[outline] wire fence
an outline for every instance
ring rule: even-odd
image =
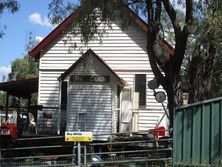
[[[121,167],[124,166],[152,166],[154,167],[167,166],[167,167],[172,165],[172,156],[171,139],[153,139],[141,140],[135,139],[137,140],[125,141],[118,141],[103,143],[93,143],[85,147],[87,148],[84,149],[88,149],[91,147],[95,149],[97,148],[101,148],[102,145],[104,149],[105,150],[96,150],[98,151],[93,150],[91,153],[87,150],[86,156],[87,160],[86,164],[84,161],[84,164],[106,166],[113,166],[113,165]],[[107,146],[107,150],[105,149]],[[161,143],[161,145],[158,144]]]
[[[0,162],[0,167],[26,167],[37,166],[41,167],[45,166],[64,167],[75,167],[79,165],[78,155],[80,154],[81,160],[81,166],[108,167],[133,167],[137,166],[146,167],[168,167],[172,165],[172,139],[167,137],[158,138],[154,136],[148,136],[143,133],[139,133],[135,135],[130,134],[109,134],[110,137],[108,141],[87,143],[81,143],[80,151],[81,153],[78,152],[77,143],[72,143],[66,144],[62,136],[58,137],[58,141],[63,141],[62,143],[58,143],[56,138],[52,138],[55,144],[51,144],[50,138],[46,138],[46,140],[40,137],[34,142],[32,146],[28,146],[28,139],[19,140],[20,144],[17,148],[15,143],[13,148],[2,148],[0,152],[6,155],[1,157]],[[20,154],[25,151],[28,154]],[[20,143],[24,141],[24,145]],[[34,143],[38,143],[38,145],[34,145]],[[35,140],[34,138],[30,140]],[[45,143],[47,145],[42,145]]]

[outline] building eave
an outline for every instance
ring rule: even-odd
[[[26,98],[30,98],[31,94],[37,92],[38,92],[38,77],[34,78],[24,79],[18,80],[14,80],[6,82],[4,82],[0,83],[0,91],[2,91],[6,92],[11,95],[18,97]]]

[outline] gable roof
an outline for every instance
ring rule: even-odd
[[[59,80],[64,80],[67,75],[70,74],[71,71],[76,68],[77,65],[82,61],[89,55],[92,55],[98,59],[111,73],[115,76],[117,80],[117,84],[122,87],[128,84],[122,79],[107,65],[105,61],[104,61],[94,52],[90,49],[86,51],[73,65],[62,74],[61,75],[58,79]]]
[[[79,8],[69,16],[62,22],[50,33],[34,48],[30,51],[27,53],[32,57],[38,59],[40,58],[40,54],[51,42],[52,41],[66,29],[66,27],[67,27],[73,23],[76,16],[79,11],[80,8]],[[123,5],[129,12],[135,22],[141,28],[146,32],[148,31],[148,27],[147,23],[140,18],[135,12],[130,9],[127,5],[123,4]],[[174,52],[174,48],[162,38],[160,38],[159,42],[162,47],[170,54],[173,55]],[[112,2],[116,4],[117,2],[116,0],[112,0]]]

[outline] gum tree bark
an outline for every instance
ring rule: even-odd
[[[192,4],[193,4],[192,0],[186,0],[186,9],[185,26],[182,28],[177,20],[177,16],[175,11],[172,5],[169,0],[156,0],[154,4],[154,0],[146,0],[147,9],[148,17],[148,22],[147,45],[147,50],[151,67],[156,79],[163,87],[167,94],[168,102],[168,109],[170,117],[170,128],[174,127],[173,126],[173,120],[174,108],[176,105],[176,99],[179,75],[185,53],[187,41],[189,34],[189,27],[192,21]],[[160,28],[160,19],[162,8],[162,3],[170,19],[173,26],[175,37],[175,47],[173,55],[169,55],[169,59],[163,63],[165,64],[160,65],[159,62],[161,62],[157,56],[154,49],[155,42],[158,36]],[[163,72],[162,74],[161,69]]]

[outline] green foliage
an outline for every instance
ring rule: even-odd
[[[56,0],[52,0],[52,2],[50,3],[48,7],[50,11],[48,15],[51,23],[55,25],[59,24],[60,23],[77,8],[77,5],[72,3],[70,2],[72,1]]]
[[[184,86],[190,94],[189,101],[191,103],[216,97],[222,95],[221,88],[222,90],[222,58],[221,54],[222,46],[222,40],[220,37],[222,34],[222,18],[222,13],[220,9],[221,1],[213,0],[207,1],[197,1],[195,5],[196,9],[196,15],[195,26],[193,29],[192,34],[189,40],[187,49],[186,53],[186,57],[184,65],[184,82]]]
[[[9,75],[9,80],[15,80],[27,78],[32,78],[38,76],[38,63],[34,61],[27,55],[22,58],[23,59],[18,58],[13,61],[11,67],[11,73]]]
[[[15,0],[1,0],[0,3],[0,16],[1,16],[4,10],[9,10],[9,12],[14,13],[17,11],[18,11],[19,7],[19,3]]]
[[[0,0],[0,18],[5,10],[6,10],[13,14],[19,10],[19,4],[17,0]],[[3,28],[0,23],[0,38],[2,38],[4,34],[4,29],[6,29],[6,26],[3,25]]]
[[[76,10],[79,10],[76,13],[75,20],[71,28],[74,35],[77,36],[81,33],[81,41],[86,45],[89,41],[96,40],[100,40],[102,43],[102,38],[106,33],[107,27],[111,28],[111,24],[113,20],[118,20],[122,28],[125,29],[132,23],[132,21],[129,16],[128,12],[124,11],[127,9],[122,8],[123,3],[117,3],[115,6],[111,1],[105,0],[80,0],[79,8],[78,5],[74,4],[69,1],[68,0],[66,4],[63,0],[53,0],[49,5],[50,10],[49,17],[52,24],[56,24],[60,23],[63,19],[67,17],[67,15]]]
[[[31,78],[39,76],[38,75],[38,63],[31,59],[31,57],[27,55],[26,55],[22,58],[18,58],[13,61],[11,65],[11,73],[9,73],[8,78],[10,80],[15,80]],[[0,106],[5,106],[6,100],[6,94],[2,92],[0,92]],[[35,92],[33,95],[32,93],[31,105],[33,105],[37,104],[37,95]],[[27,100],[21,99],[20,101],[20,105],[23,106],[27,106]],[[12,96],[9,96],[9,106],[12,106]]]
[[[0,106],[4,106],[5,104],[5,94],[2,92],[0,92]],[[1,109],[0,108],[0,110],[1,110]]]

